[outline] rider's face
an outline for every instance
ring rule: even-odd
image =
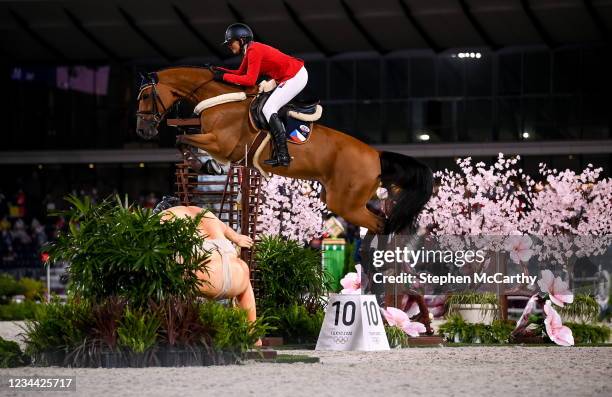
[[[232,40],[228,45],[229,48],[234,55],[236,55],[240,53],[240,42],[237,40]]]

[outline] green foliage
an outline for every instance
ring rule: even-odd
[[[117,330],[119,345],[127,348],[136,353],[143,353],[151,348],[155,345],[157,337],[157,332],[160,326],[160,320],[153,315],[142,311],[127,308]]]
[[[90,304],[84,301],[74,301],[64,304],[56,299],[48,304],[41,304],[39,309],[36,312],[35,319],[26,321],[24,328],[25,333],[26,353],[31,354],[37,354],[48,351],[52,351],[63,350],[67,351],[77,346],[81,346],[86,338],[88,332],[92,327],[94,323]]]
[[[575,294],[573,303],[566,305],[558,310],[559,314],[564,318],[588,323],[593,322],[597,319],[600,313],[600,307],[596,300],[591,296],[584,294]]]
[[[390,348],[404,348],[409,346],[408,340],[408,336],[400,327],[394,326],[385,325],[385,329]]]
[[[494,320],[491,325],[481,324],[473,324],[465,322],[461,316],[457,314],[453,314],[448,317],[446,322],[440,325],[438,333],[448,341],[453,342],[458,338],[460,343],[482,343],[487,344],[508,343],[514,326],[513,322],[500,320]]]
[[[482,293],[469,291],[450,295],[446,301],[447,315],[448,317],[456,313],[458,305],[477,305],[475,304],[486,305],[481,310],[481,314],[485,315],[489,312],[493,312],[495,317],[497,317],[497,313],[498,301],[497,296],[493,293],[488,292]],[[487,307],[488,305],[492,305],[492,307]]]
[[[242,352],[253,346],[256,341],[265,335],[269,328],[260,316],[255,322],[248,322],[246,311],[238,308],[226,308],[215,302],[210,301],[200,305],[200,316],[202,323],[211,330],[213,341],[213,347],[219,350]]]
[[[198,343],[209,345],[211,341],[209,326],[204,324],[200,321],[200,305],[194,301],[188,301],[177,298],[171,298],[158,304],[151,303],[152,310],[159,316],[161,323],[160,334],[162,341],[172,346],[178,345],[185,346],[192,346]]]
[[[515,322],[508,320],[494,320],[489,328],[493,338],[498,342],[495,343],[508,343],[510,340],[510,336],[515,327]]]
[[[260,288],[263,293],[258,302],[260,308],[264,310],[271,308],[286,307],[296,304],[308,306],[310,313],[322,306],[322,298],[330,288],[330,278],[322,268],[320,251],[304,247],[293,241],[287,241],[275,236],[264,236],[255,249],[255,260],[258,264]]]
[[[126,306],[125,300],[115,297],[111,297],[100,303],[92,304],[92,313],[94,325],[91,330],[91,335],[93,339],[104,344],[104,345],[114,351],[117,346],[117,331]]]
[[[35,314],[38,309],[42,304],[37,303],[33,301],[27,300],[20,303],[13,302],[6,304],[0,306],[0,321],[14,321],[31,320],[35,318]]]
[[[323,323],[325,313],[322,309],[318,309],[312,314],[308,311],[306,307],[295,304],[291,305],[292,306],[269,309],[264,313],[264,317],[269,325],[273,328],[272,335],[277,336],[282,336],[286,343],[295,343],[299,344],[316,342]]]
[[[564,325],[571,329],[574,339],[575,344],[607,343],[610,337],[610,328],[605,325],[598,325],[567,322]]]
[[[28,356],[23,353],[17,343],[13,341],[8,341],[0,337],[0,368],[11,368],[23,366],[28,365],[30,361]]]
[[[60,352],[66,357],[63,362],[76,366],[91,365],[82,363],[96,363],[103,351],[111,351],[127,353],[148,354],[163,344],[181,346],[213,348],[218,351],[244,352],[271,329],[261,318],[253,323],[248,322],[245,310],[233,308],[227,308],[216,302],[186,301],[175,299],[152,305],[147,309],[129,307],[123,299],[112,298],[98,304],[72,300],[65,304],[55,300],[49,304],[42,304],[34,320],[26,321],[24,328],[27,354],[36,358],[48,353]]]
[[[52,261],[66,260],[70,265],[68,271],[70,280],[67,288],[69,295],[97,302],[110,297],[125,297],[133,308],[145,307],[151,298],[158,302],[171,296],[189,299],[198,294],[201,283],[198,279],[197,271],[206,270],[203,262],[209,254],[199,249],[203,240],[197,232],[197,227],[202,214],[194,219],[190,218],[174,219],[169,222],[161,222],[161,215],[154,215],[148,210],[123,204],[118,200],[106,200],[98,205],[93,205],[87,196],[84,201],[72,196],[67,199],[74,207],[65,214],[70,220],[70,230],[47,248]],[[182,263],[178,265],[177,260],[180,256]]]
[[[98,365],[104,353],[125,354],[129,362],[133,354],[141,358],[131,364],[145,364],[154,355],[160,345],[201,347],[242,352],[251,347],[269,328],[261,319],[253,323],[249,322],[245,311],[226,308],[214,302],[203,303],[199,299],[200,282],[196,273],[207,270],[204,263],[209,254],[200,249],[202,240],[196,228],[202,216],[161,222],[161,215],[152,215],[149,211],[106,200],[96,207],[88,201],[72,197],[68,199],[74,207],[70,212],[70,232],[61,236],[48,250],[53,260],[62,260],[70,263],[69,272],[68,301],[65,305],[56,300],[49,304],[41,304],[33,320],[26,321],[25,330],[26,351],[40,363],[61,363],[79,366]]]
[[[446,301],[448,305],[453,304],[453,305],[470,304],[486,304],[497,305],[497,296],[493,293],[488,292],[482,293],[468,291],[470,292],[465,292],[454,294],[448,297],[447,301]]]
[[[12,275],[2,273],[0,276],[0,304],[5,304],[9,302],[13,296],[23,294],[26,292],[25,286],[16,281]]]
[[[23,294],[26,300],[41,300],[45,293],[45,286],[43,282],[39,280],[37,280],[30,278],[24,277],[19,280],[19,284],[22,286],[24,291]]]

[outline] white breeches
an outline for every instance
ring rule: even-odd
[[[268,122],[272,114],[277,113],[280,108],[285,105],[304,89],[308,80],[308,74],[306,68],[302,67],[296,74],[295,76],[281,84],[274,90],[265,104],[262,110],[262,112]]]

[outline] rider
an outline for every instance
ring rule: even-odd
[[[272,93],[263,107],[262,112],[270,127],[270,131],[274,140],[276,159],[269,159],[264,162],[272,166],[287,166],[291,160],[286,143],[285,128],[277,113],[279,109],[301,92],[307,83],[308,75],[303,60],[289,56],[272,47],[265,44],[253,41],[253,32],[247,25],[240,23],[235,23],[226,28],[224,45],[228,46],[235,55],[243,52],[244,56],[239,69],[233,70],[221,67],[215,67],[215,80],[246,86],[254,86],[261,75],[265,75],[277,82],[277,87]]]

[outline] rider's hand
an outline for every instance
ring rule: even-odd
[[[271,80],[263,80],[259,85],[259,93],[272,91],[272,90],[276,88],[277,84],[275,80],[273,79],[269,79]]]
[[[249,236],[243,235],[239,235],[239,236],[237,239],[236,244],[244,248],[248,248],[252,247],[253,243],[253,241]]]
[[[213,73],[214,73],[213,78],[215,81],[224,82],[223,77],[225,73],[224,71],[217,69],[213,69]]]

